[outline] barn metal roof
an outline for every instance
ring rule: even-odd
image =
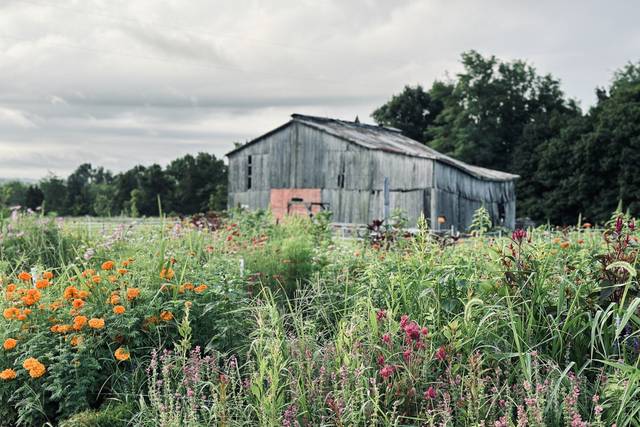
[[[292,120],[286,124],[228,153],[230,155],[274,132],[279,130],[293,122],[297,122],[368,149],[388,152],[403,155],[433,159],[445,163],[462,170],[479,179],[495,181],[512,181],[520,176],[495,170],[470,165],[443,154],[419,142],[405,136],[398,129],[335,119],[297,114],[292,114]]]

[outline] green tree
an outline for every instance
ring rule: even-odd
[[[44,209],[51,211],[55,211],[58,215],[63,215],[67,214],[65,207],[65,203],[67,199],[67,188],[64,180],[52,174],[51,174],[40,181],[39,185],[44,197]]]
[[[393,95],[391,99],[373,112],[372,116],[377,123],[399,129],[407,136],[418,141],[425,142],[428,138],[428,132],[437,117],[442,111],[444,107],[444,99],[449,96],[453,88],[451,84],[435,82],[431,91],[427,92],[419,85],[413,86],[405,86],[404,90],[398,95]]]
[[[27,189],[25,193],[25,202],[24,200],[25,207],[34,211],[41,207],[44,199],[44,194],[37,185],[30,185]]]

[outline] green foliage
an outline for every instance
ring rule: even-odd
[[[482,205],[475,211],[472,220],[470,227],[470,231],[472,235],[476,236],[481,237],[487,232],[491,229],[492,225],[491,218],[486,208]]]
[[[640,213],[637,195],[640,183],[635,167],[640,160],[640,65],[632,62],[615,73],[609,89],[597,89],[598,103],[584,115],[573,100],[567,98],[561,89],[559,80],[550,75],[541,75],[531,65],[519,60],[507,62],[492,56],[484,56],[475,51],[462,53],[463,70],[449,83],[435,82],[429,91],[409,87],[373,112],[372,116],[379,123],[399,128],[407,135],[440,151],[472,164],[515,173],[521,176],[517,183],[518,215],[559,224],[572,224],[580,214],[592,222],[604,222],[621,198],[634,216]]]
[[[53,175],[47,176],[36,185],[28,185],[18,182],[9,182],[0,186],[0,207],[6,214],[9,208],[17,205],[33,210],[42,207],[48,212],[54,212],[59,215],[90,215],[106,217],[123,214],[134,216],[158,216],[158,196],[166,212],[185,214],[201,213],[210,210],[224,210],[227,202],[227,168],[223,161],[208,153],[200,153],[196,156],[187,155],[173,161],[164,169],[156,164],[147,167],[137,166],[127,171],[115,175],[101,167],[94,168],[91,164],[86,163],[81,165],[64,180]]]
[[[108,404],[98,410],[90,410],[81,412],[63,421],[58,425],[61,427],[126,427],[129,425],[134,412],[133,406],[129,404],[117,403]]]

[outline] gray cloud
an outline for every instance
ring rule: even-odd
[[[119,171],[138,164],[165,163],[177,156],[204,150],[222,156],[238,141],[246,141],[286,121],[292,112],[363,119],[405,84],[429,84],[435,79],[459,71],[459,54],[471,48],[506,59],[526,58],[541,71],[559,77],[567,94],[579,100],[585,108],[594,102],[594,87],[607,84],[614,70],[630,60],[639,61],[640,28],[636,23],[640,6],[632,2],[570,1],[515,2],[504,0],[471,1],[381,0],[272,1],[246,0],[223,1],[85,0],[3,0],[0,7],[0,177],[43,177],[49,170],[64,176],[84,161]]]

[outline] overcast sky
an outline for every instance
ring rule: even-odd
[[[565,92],[586,107],[594,102],[594,87],[607,85],[614,70],[631,61],[640,61],[640,3],[635,1],[339,0],[220,1],[212,0],[0,0],[0,177],[39,178],[50,172],[65,176],[83,161],[120,171],[137,164],[166,163],[177,156],[205,151],[221,156],[232,148],[234,141],[247,141],[287,121],[293,112],[369,121],[371,112],[406,84],[430,85],[433,80],[459,71],[459,53],[472,48],[504,59],[525,58],[542,73],[551,73],[562,80]]]

